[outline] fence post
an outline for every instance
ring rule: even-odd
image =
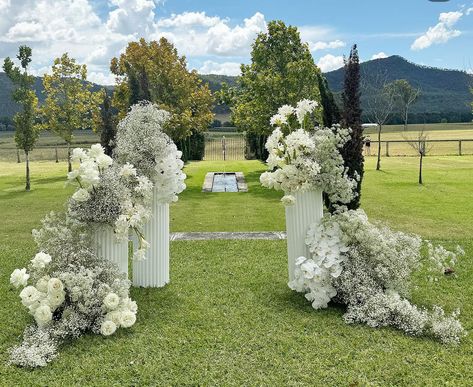
[[[223,158],[224,162],[226,159],[226,140],[224,135],[222,138],[222,144]]]
[[[462,156],[462,142],[463,141],[459,140],[458,148],[459,156]]]
[[[18,147],[17,150],[17,163],[21,163],[20,154]]]
[[[389,141],[386,141],[386,157],[389,157]]]

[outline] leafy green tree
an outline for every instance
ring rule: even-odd
[[[240,87],[233,89],[226,101],[231,104],[233,121],[240,130],[248,132],[250,147],[253,141],[253,151],[256,157],[262,159],[266,157],[264,146],[267,137],[272,131],[269,121],[271,116],[275,114],[280,106],[287,104],[295,105],[300,99],[309,99],[321,102],[318,77],[321,72],[315,64],[307,44],[302,43],[297,27],[287,26],[281,21],[272,21],[268,23],[267,33],[260,33],[253,44],[251,55],[251,64],[241,66],[242,74],[238,81]],[[318,123],[323,124],[321,107],[315,114],[315,119]]]
[[[194,133],[201,133],[207,130],[213,119],[212,106],[213,98],[207,84],[203,84],[196,71],[188,71],[185,56],[179,56],[175,46],[164,38],[158,41],[146,42],[144,38],[137,42],[129,43],[124,53],[118,58],[113,58],[110,67],[113,74],[117,75],[118,84],[113,97],[113,104],[119,111],[119,116],[123,118],[130,106],[142,100],[148,100],[173,114],[166,131],[177,142],[182,141]]]
[[[4,61],[3,69],[15,87],[12,95],[15,102],[21,105],[22,110],[14,115],[15,136],[15,141],[18,148],[23,150],[25,154],[26,174],[26,183],[25,190],[29,192],[31,187],[30,178],[29,154],[33,149],[38,138],[40,128],[36,123],[36,119],[38,103],[38,99],[33,88],[34,82],[34,77],[28,74],[28,66],[31,61],[32,51],[30,47],[26,46],[20,46],[17,58],[20,62],[20,67],[15,66],[12,60],[8,56]]]
[[[52,67],[52,75],[45,74],[43,78],[43,85],[47,96],[44,104],[41,110],[44,122],[43,124],[44,128],[51,130],[63,139],[66,143],[68,147],[68,171],[72,170],[70,158],[70,149],[73,138],[73,131],[80,129],[90,129],[95,127],[94,115],[98,114],[99,106],[102,101],[103,95],[103,90],[99,92],[91,92],[92,84],[86,81],[87,75],[87,69],[86,65],[77,64],[75,59],[70,58],[66,52],[60,58],[56,58]]]
[[[360,66],[357,46],[355,44],[351,49],[349,57],[345,61],[344,87],[342,96],[343,104],[343,125],[352,129],[350,140],[345,145],[342,150],[342,154],[346,168],[348,168],[348,176],[351,178],[358,178],[358,183],[356,188],[357,196],[346,206],[350,209],[357,209],[360,204],[362,177],[364,173],[363,140],[363,131],[361,117],[362,112],[360,98],[361,94],[360,89]]]
[[[415,103],[418,98],[420,94],[420,89],[413,87],[406,79],[400,79],[392,82],[392,86],[393,90],[395,103],[397,104],[400,111],[404,126],[404,131],[408,130],[407,129],[408,123],[408,116],[411,105]]]

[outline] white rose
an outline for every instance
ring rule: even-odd
[[[296,200],[294,196],[292,195],[284,195],[281,200],[281,201],[285,206],[289,206],[294,205],[294,204]]]
[[[105,320],[101,325],[100,331],[102,335],[107,336],[109,336],[116,332],[117,327],[115,323],[113,321],[109,320]]]
[[[118,295],[114,293],[110,293],[108,294],[107,294],[103,301],[103,303],[107,309],[111,310],[115,310],[118,307],[120,300]]]
[[[121,315],[120,325],[125,328],[128,328],[134,325],[136,321],[136,315],[132,312],[127,310],[122,312]]]
[[[34,314],[34,317],[37,323],[40,327],[48,324],[52,319],[52,313],[50,307],[46,305],[40,305],[36,310]]]
[[[49,303],[49,304],[54,310],[60,306],[65,300],[65,292],[63,291],[59,292],[53,293],[48,293],[47,299]]]
[[[26,286],[28,280],[30,276],[26,272],[26,268],[21,268],[23,269],[15,269],[11,275],[10,278],[10,282],[16,289],[20,286]]]
[[[37,269],[41,269],[46,267],[46,265],[50,263],[52,258],[50,255],[43,252],[38,252],[35,256],[31,261],[33,267]]]
[[[121,323],[121,321],[122,313],[118,310],[113,310],[115,311],[108,312],[105,316],[105,318],[106,320],[114,322],[117,327],[119,327]]]
[[[46,297],[47,297],[46,293],[40,292],[39,293],[37,299],[32,303],[28,306],[29,312],[33,315],[38,307],[44,305],[48,305],[49,307],[49,304]]]
[[[48,282],[48,294],[55,294],[63,292],[64,288],[64,286],[61,280],[57,278],[50,278]]]
[[[113,159],[107,155],[104,154],[97,156],[96,161],[97,165],[101,168],[106,168],[112,165],[113,161]]]
[[[97,143],[97,144],[92,145],[89,151],[89,157],[94,158],[96,158],[104,154],[104,148],[101,146],[102,145]]]
[[[138,309],[137,304],[137,303],[129,298],[125,298],[123,299],[122,300],[122,304],[123,308],[129,310],[134,313],[136,314]]]
[[[48,282],[50,278],[49,276],[44,276],[38,280],[36,284],[36,287],[38,291],[42,292],[47,293],[48,289]]]
[[[85,189],[84,188],[80,188],[72,195],[72,199],[78,202],[84,202],[89,200],[90,198],[90,193]]]
[[[27,307],[32,304],[40,298],[40,292],[33,286],[26,286],[20,293],[20,297],[22,301],[23,305]]]

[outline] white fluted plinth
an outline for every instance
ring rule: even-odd
[[[305,242],[307,231],[312,223],[320,221],[323,215],[323,200],[321,191],[307,191],[294,194],[296,201],[294,205],[285,207],[286,226],[287,236],[288,262],[289,282],[294,279],[295,260],[300,256],[311,257]]]
[[[133,260],[133,285],[143,287],[162,287],[170,282],[169,265],[169,204],[160,204],[153,200],[152,211],[152,218],[145,226],[143,231],[146,239],[150,244],[150,248],[147,252],[145,260],[137,261]]]
[[[97,228],[94,235],[93,242],[93,246],[92,246],[98,257],[108,260],[116,264],[121,272],[126,274],[128,279],[128,240],[121,241],[116,238],[112,226],[104,225]]]

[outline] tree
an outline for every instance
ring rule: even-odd
[[[31,187],[30,178],[29,154],[34,148],[39,135],[40,128],[36,123],[36,119],[38,99],[33,88],[34,81],[34,77],[28,74],[28,66],[31,61],[32,51],[30,47],[26,46],[20,46],[17,58],[20,62],[20,67],[15,66],[12,60],[8,56],[4,61],[3,69],[15,87],[12,96],[15,102],[21,105],[22,110],[15,114],[13,121],[15,126],[15,141],[18,149],[22,149],[25,153],[26,175],[26,183],[25,190],[29,192]]]
[[[321,102],[318,77],[320,71],[315,64],[307,44],[302,43],[297,28],[292,26],[287,26],[281,21],[272,21],[268,23],[267,33],[260,33],[252,45],[251,64],[241,66],[242,76],[238,79],[239,87],[232,90],[231,97],[225,102],[230,102],[232,113],[232,120],[239,129],[246,132],[250,141],[254,143],[253,150],[257,158],[264,159],[267,155],[264,147],[267,137],[273,130],[270,124],[270,117],[276,113],[278,108],[285,104],[295,105],[300,99],[309,99]],[[319,124],[323,124],[322,111],[321,107],[317,112],[315,119]]]
[[[419,168],[418,183],[422,185],[423,183],[423,158],[429,153],[432,148],[432,144],[429,144],[428,140],[430,140],[426,132],[425,134],[424,128],[419,131],[416,137],[412,139],[407,139],[408,143],[416,152],[419,156]]]
[[[404,131],[407,130],[409,109],[415,102],[418,98],[420,94],[420,89],[412,87],[408,81],[404,79],[393,81],[392,85],[394,94],[395,101],[398,106],[399,107],[404,125]]]
[[[368,85],[365,89],[367,94],[366,102],[367,106],[367,111],[366,113],[370,120],[370,121],[378,125],[378,145],[376,170],[381,170],[381,134],[383,126],[388,120],[392,113],[394,105],[394,99],[395,97],[393,84],[387,82],[387,75],[378,73],[373,75]]]
[[[144,38],[137,42],[129,43],[124,53],[118,58],[112,59],[110,68],[113,74],[117,75],[118,84],[113,95],[113,104],[119,111],[119,116],[123,117],[127,112],[130,106],[142,100],[147,100],[157,104],[161,108],[170,112],[172,117],[166,130],[173,140],[177,142],[183,140],[192,134],[206,131],[213,119],[212,106],[213,98],[207,84],[203,84],[196,71],[188,71],[185,56],[179,56],[175,47],[166,38],[162,38],[158,41],[146,42]]]
[[[111,103],[111,99],[105,91],[102,105],[96,126],[97,129],[100,133],[100,141],[105,150],[105,152],[108,156],[112,156],[113,150],[115,146],[116,128],[116,124],[115,117],[113,113],[113,109]]]
[[[321,102],[323,110],[323,123],[325,127],[331,127],[335,124],[340,123],[340,112],[333,95],[329,88],[327,80],[322,73],[318,73],[317,77],[318,79],[318,85],[320,92]]]
[[[72,170],[70,158],[70,149],[73,138],[73,130],[94,128],[95,124],[94,115],[98,114],[99,106],[103,97],[103,91],[97,92],[91,92],[92,85],[86,81],[87,75],[87,69],[86,65],[77,64],[75,59],[70,58],[66,52],[60,58],[56,58],[52,67],[52,75],[45,74],[43,78],[43,86],[47,95],[43,106],[41,110],[44,122],[43,124],[44,128],[51,130],[66,141],[68,149],[68,172]]]
[[[361,117],[362,112],[360,99],[361,95],[360,88],[360,67],[357,47],[355,44],[351,50],[348,59],[345,60],[344,87],[342,95],[343,107],[342,120],[345,127],[351,128],[351,133],[350,138],[343,148],[341,153],[344,160],[344,164],[348,171],[348,176],[353,179],[357,180],[356,195],[352,201],[346,205],[350,209],[356,209],[360,206],[361,190],[361,186],[364,173],[363,140],[363,131]]]

